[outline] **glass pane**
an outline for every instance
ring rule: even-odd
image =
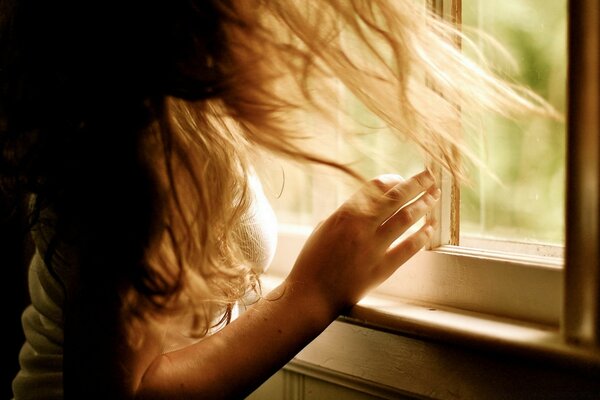
[[[351,92],[340,85],[335,94],[339,110],[334,127],[328,122],[322,121],[318,115],[307,115],[302,118],[308,132],[317,132],[319,137],[312,144],[319,154],[323,154],[352,168],[367,179],[386,173],[393,173],[408,177],[422,170],[424,165],[422,153],[416,146],[394,136],[381,120],[368,110]],[[282,161],[276,161],[274,167],[269,168],[267,183],[267,195],[276,212],[280,223],[308,225],[314,225],[326,217],[358,188],[360,183],[333,169],[319,166],[302,167]],[[360,55],[363,50],[351,34],[342,33],[341,38],[345,47]],[[385,46],[382,42],[382,51],[385,52]]]
[[[537,118],[531,118],[514,121],[489,116],[478,122],[483,125],[484,135],[480,140],[473,140],[472,146],[491,171],[472,168],[469,172],[471,181],[461,189],[461,245],[473,238],[498,239],[526,243],[544,243],[562,245],[564,240],[565,158],[565,124]],[[511,74],[514,79],[527,85],[547,100],[563,114],[565,109],[566,69],[566,0],[463,0],[463,24],[468,35],[468,27],[478,27],[495,37],[509,52],[518,64],[518,71]],[[494,64],[494,54],[488,54]]]
[[[369,112],[348,91],[341,91],[339,95],[340,107],[340,117],[334,132],[327,132],[322,139],[324,148],[334,157],[353,168],[366,178],[371,178],[383,173],[393,173],[408,177],[423,169],[424,163],[421,153],[414,145],[392,136],[380,121]],[[265,192],[277,215],[279,223],[307,225],[314,225],[326,217],[358,188],[359,183],[330,168],[315,166],[301,166],[281,160],[263,160],[262,173]],[[313,118],[314,129],[319,131],[319,123]],[[352,119],[341,116],[346,114],[352,115]]]

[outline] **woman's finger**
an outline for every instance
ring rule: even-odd
[[[404,181],[399,175],[382,175],[372,180],[351,196],[332,216],[335,224],[351,222],[355,225],[360,224],[362,229],[366,229],[370,234],[374,234],[385,221],[397,212],[401,208],[435,183],[430,171],[426,170]]]
[[[389,276],[397,269],[418,252],[432,239],[434,228],[431,224],[427,223],[417,231],[409,236],[398,244],[387,251],[380,265],[385,276]]]
[[[403,207],[385,221],[378,229],[378,237],[382,244],[386,248],[390,245],[401,235],[405,232],[419,220],[427,214],[439,199],[441,194],[440,189],[433,184],[421,196],[411,203]]]
[[[431,186],[435,184],[435,179],[428,170],[424,170],[405,181],[399,183],[395,185],[387,191],[379,199],[380,204],[376,205],[379,210],[378,216],[378,225],[382,224],[399,210],[403,206],[424,191],[428,190]]]

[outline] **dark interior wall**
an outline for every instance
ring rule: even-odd
[[[27,240],[27,236],[24,232],[25,206],[20,206],[15,210],[9,208],[0,195],[0,258],[2,298],[2,332],[4,339],[2,344],[3,354],[1,358],[0,373],[1,382],[0,387],[0,397],[4,399],[12,398],[11,382],[18,369],[18,354],[24,340],[20,319],[22,311],[30,303],[27,288],[27,267],[31,253],[31,243]]]

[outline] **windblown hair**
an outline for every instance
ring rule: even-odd
[[[76,247],[84,281],[101,290],[118,284],[123,313],[134,329],[141,322],[160,322],[164,315],[193,316],[189,332],[200,337],[212,327],[215,317],[225,311],[224,321],[232,304],[258,284],[250,262],[244,258],[233,229],[248,210],[250,194],[246,184],[255,152],[266,151],[295,160],[329,165],[362,180],[359,174],[340,162],[305,148],[306,137],[319,133],[303,131],[297,117],[306,113],[318,113],[335,120],[337,91],[342,85],[401,138],[408,138],[446,170],[461,176],[457,153],[468,154],[460,133],[460,110],[486,110],[508,115],[525,111],[552,114],[552,109],[530,91],[498,78],[481,63],[468,59],[455,44],[461,33],[412,0],[176,0],[148,2],[22,0],[2,3],[1,74],[2,86],[0,140],[2,147],[0,178],[4,195],[34,194],[37,215],[51,209],[49,223],[57,238]]]

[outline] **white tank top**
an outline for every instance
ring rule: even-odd
[[[260,180],[255,176],[251,176],[248,182],[250,191],[253,195],[248,213],[242,219],[235,233],[240,243],[245,256],[259,274],[266,272],[274,256],[277,244],[277,222],[275,214],[269,202],[264,193]],[[183,348],[201,340],[197,338],[191,338],[185,334],[187,324],[168,323],[163,337],[162,352],[165,353]],[[257,300],[253,293],[249,293],[244,300],[233,307],[232,314],[233,320],[250,305]],[[214,322],[216,327],[208,331],[208,336],[222,328],[222,324],[217,326],[220,316]]]

